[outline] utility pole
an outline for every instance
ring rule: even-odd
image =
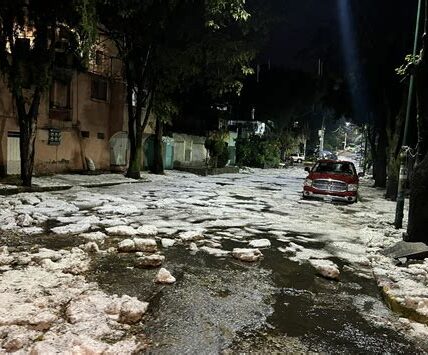
[[[367,157],[368,139],[368,126],[366,123],[364,126],[364,147],[363,164],[363,174],[365,175],[367,167]]]
[[[320,144],[319,145],[319,157],[322,158],[323,156],[324,144],[325,126],[324,128],[325,122],[325,118],[323,115],[322,125],[321,129],[318,131],[319,135]]]
[[[405,184],[407,177],[407,169],[405,159],[406,161],[408,146],[407,148],[407,143],[408,129],[410,117],[413,94],[414,86],[414,76],[415,75],[411,74],[410,79],[408,96],[407,105],[405,125],[403,137],[403,141],[400,154],[400,168],[398,186],[397,199],[395,220],[394,225],[396,229],[402,228],[402,222],[404,214],[405,192]],[[418,0],[418,6],[417,13],[415,34],[413,52],[413,59],[417,53],[417,48],[419,35],[420,19],[421,14],[422,0]]]
[[[321,128],[318,132],[319,140],[319,152],[318,154],[321,159],[323,158],[324,143],[325,129],[325,113],[323,113],[322,124]],[[319,57],[318,62],[317,70],[319,78],[319,83],[322,81],[324,72],[324,65],[323,60]],[[315,104],[314,107],[315,109]]]

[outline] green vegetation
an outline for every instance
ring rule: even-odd
[[[249,15],[243,0],[213,0],[202,2],[188,2],[172,1],[168,2],[125,0],[104,0],[99,3],[98,13],[107,35],[115,42],[124,65],[127,87],[128,115],[129,119],[128,132],[130,140],[130,160],[127,177],[139,178],[141,159],[141,138],[151,113],[156,117],[157,136],[161,134],[163,124],[179,114],[180,101],[178,97],[194,86],[214,97],[239,92],[242,86],[240,78],[250,73],[248,65],[255,53],[247,39]],[[163,167],[157,160],[162,159],[162,154],[155,154],[155,166]],[[146,108],[144,117],[142,117],[142,107]],[[156,173],[162,173],[164,169],[157,169]]]
[[[0,70],[4,75],[16,107],[20,130],[21,178],[24,186],[31,186],[33,171],[35,151],[35,142],[40,103],[43,96],[50,88],[57,55],[56,46],[65,39],[68,44],[65,54],[74,56],[75,60],[84,66],[87,62],[89,57],[89,51],[95,39],[96,30],[95,11],[95,0],[52,1],[46,0],[0,0]]]
[[[246,166],[260,168],[265,168],[278,167],[280,162],[280,143],[275,139],[253,135],[247,139],[241,138],[236,141],[237,164],[240,166]]]
[[[229,155],[228,146],[225,140],[228,133],[220,131],[216,131],[211,134],[205,141],[205,148],[209,151],[210,157],[209,166],[216,168],[221,168],[225,167],[229,159]]]

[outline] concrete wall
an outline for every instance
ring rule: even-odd
[[[179,134],[173,133],[174,145],[174,165],[187,166],[205,166],[205,162],[207,157],[207,151],[204,145],[205,143],[205,137],[189,135],[185,134]]]

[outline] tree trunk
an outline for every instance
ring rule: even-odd
[[[369,165],[369,160],[367,156],[368,148],[368,127],[366,126],[364,130],[364,140],[363,159],[363,174],[365,175],[367,170],[369,170],[371,163]]]
[[[163,144],[162,140],[163,132],[163,123],[161,119],[157,117],[156,123],[156,127],[154,145],[154,163],[152,168],[152,172],[156,174],[164,174],[163,153]]]
[[[423,161],[415,169],[411,185],[408,226],[406,240],[412,242],[423,242],[428,243],[428,187],[427,183],[428,179],[428,156],[426,155]]]
[[[422,42],[422,49],[420,58],[415,65],[415,75],[417,106],[417,117],[418,139],[416,164],[411,183],[408,227],[405,239],[411,242],[424,242],[428,244],[428,183],[428,108],[428,59],[427,55],[428,45],[428,40],[426,32],[428,21],[428,1],[425,1],[425,32]]]
[[[128,135],[130,142],[130,151],[129,164],[126,176],[135,179],[140,179],[142,148],[142,136],[147,124],[151,109],[151,105],[153,94],[149,95],[145,89],[147,78],[147,68],[151,50],[149,45],[144,61],[138,54],[135,58],[131,55],[124,60],[127,94],[126,96],[128,108]],[[150,101],[143,122],[142,121],[142,110],[149,97]],[[133,99],[134,93],[136,97],[135,104]]]
[[[13,95],[17,109],[20,132],[20,149],[21,171],[21,178],[23,186],[31,187],[32,183],[32,178],[34,166],[35,150],[35,142],[37,130],[37,124],[38,114],[41,96],[41,88],[36,88],[34,92],[31,105],[27,114],[25,100],[23,94],[22,89],[16,89]]]
[[[385,198],[394,201],[396,201],[397,197],[398,187],[398,178],[400,166],[400,160],[398,155],[398,158],[395,154],[391,153],[389,157],[388,164],[388,174]]]
[[[397,197],[400,165],[400,149],[402,141],[404,121],[405,123],[407,101],[406,96],[407,90],[404,90],[400,109],[396,117],[392,116],[390,113],[388,116],[388,123],[386,128],[388,140],[388,169],[387,188],[385,198],[396,201]]]
[[[128,135],[130,146],[130,150],[129,165],[127,170],[126,177],[136,179],[140,179],[141,164],[141,160],[142,142],[138,140],[137,133],[136,118],[136,114],[134,111],[132,96],[133,96],[133,86],[132,82],[127,84],[128,119]]]
[[[127,169],[126,177],[132,178],[135,179],[140,179],[141,163],[142,146],[141,141],[138,145],[134,138],[133,140],[130,140],[130,154],[128,170]]]
[[[413,242],[423,242],[428,243],[428,183],[428,160],[427,147],[428,133],[427,129],[428,125],[428,82],[424,74],[422,78],[417,79],[417,100],[418,136],[418,146],[416,164],[413,174],[411,186],[409,212],[409,216],[406,240]],[[426,74],[427,70],[418,70],[417,76],[423,73]]]
[[[386,176],[387,157],[386,153],[387,147],[387,137],[385,129],[379,130],[379,135],[377,144],[376,149],[376,154],[374,164],[374,169],[375,187],[385,188],[386,186],[387,174]]]
[[[125,62],[127,83],[127,94],[128,116],[128,135],[130,143],[130,153],[129,164],[126,176],[130,178],[140,179],[142,148],[142,133],[145,127],[142,127],[142,123],[141,119],[142,113],[142,108],[145,101],[143,86],[144,84],[141,79],[137,82],[134,80],[131,68],[136,63]],[[136,89],[136,102],[134,106],[133,96]]]
[[[377,148],[375,143],[376,141],[376,131],[374,127],[370,129],[368,126],[367,131],[367,138],[369,141],[371,149],[370,148],[370,153],[371,159],[368,159],[370,164],[366,167],[368,171],[369,169],[370,171],[370,167],[372,167],[373,175],[373,179],[376,180],[376,166],[375,168],[376,163],[376,159],[377,153],[376,148]]]

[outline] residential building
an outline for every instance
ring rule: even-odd
[[[122,170],[126,168],[128,152],[126,92],[122,72],[122,63],[117,56],[117,51],[113,43],[106,38],[99,38],[89,64],[88,71],[83,72],[76,70],[73,57],[59,46],[56,50],[56,60],[52,84],[49,92],[44,95],[40,104],[37,129],[34,174],[68,172],[86,170],[88,161],[94,164],[97,170]],[[20,174],[19,139],[19,126],[13,100],[5,82],[0,80],[0,174]],[[145,132],[144,139],[153,133],[153,124],[151,121]]]

